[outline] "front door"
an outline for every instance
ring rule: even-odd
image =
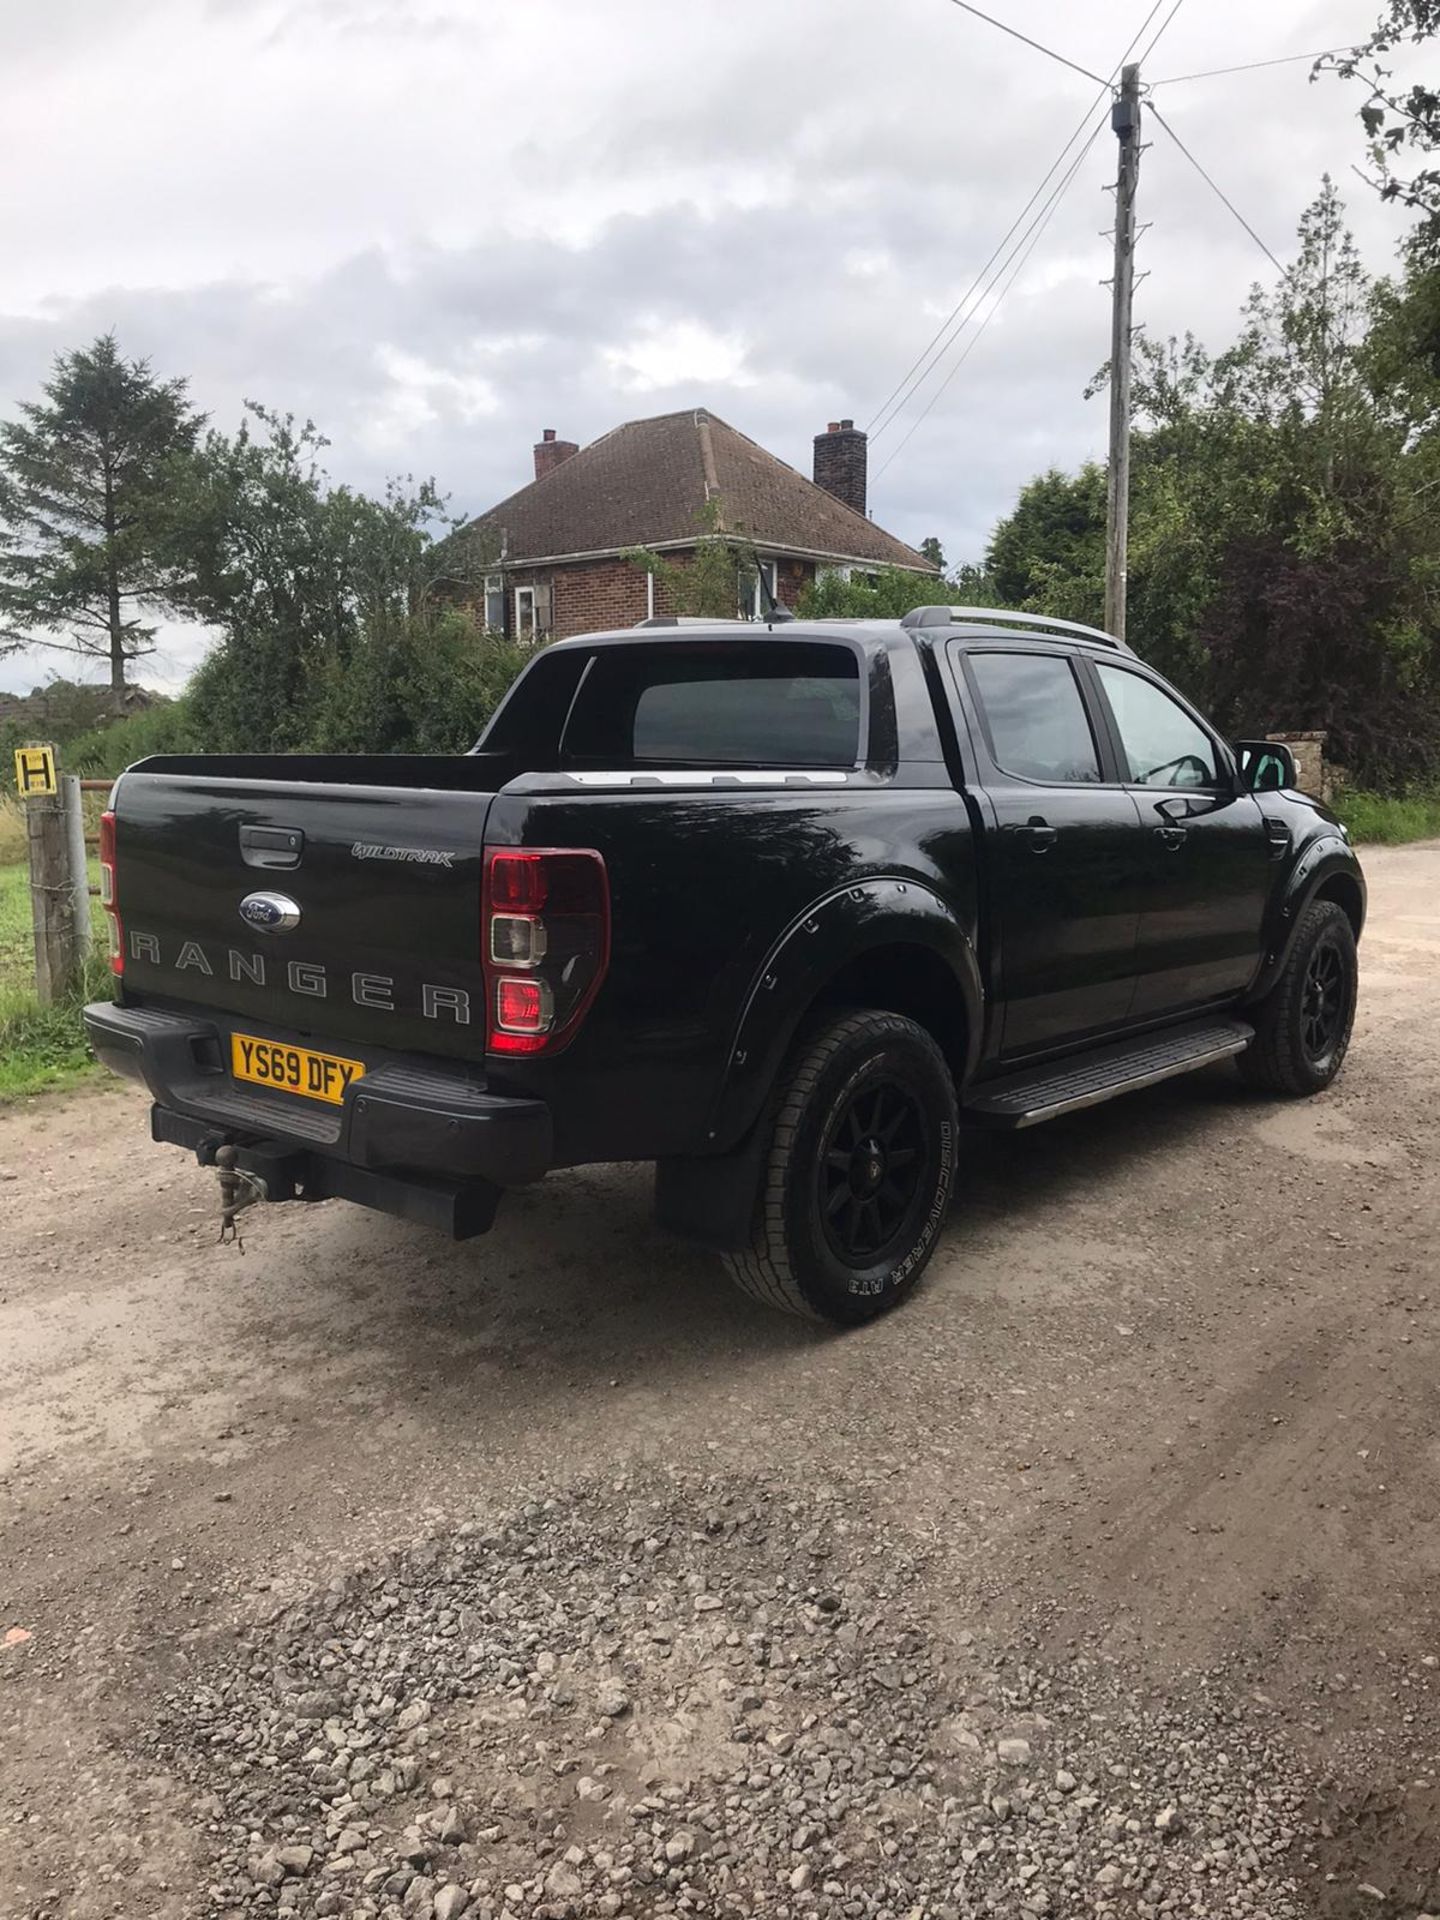
[[[1254,796],[1238,789],[1229,756],[1205,727],[1164,688],[1135,668],[1095,660],[1092,665],[1113,729],[1118,756],[1140,815],[1145,887],[1139,941],[1139,978],[1131,1011],[1134,1018],[1161,1015],[1240,995],[1253,977],[1261,957],[1264,918],[1276,871],[1264,816]]]
[[[993,812],[993,831],[986,836],[991,979],[1004,1016],[999,1050],[1005,1058],[1060,1047],[1124,1021],[1133,993],[1139,920],[1136,850],[1140,836],[1135,802],[1124,787],[1108,779],[1070,655],[1030,645],[1023,648],[951,649],[979,727],[975,750],[989,761],[977,782]]]

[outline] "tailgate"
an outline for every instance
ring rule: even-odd
[[[488,792],[323,783],[160,772],[130,772],[116,788],[116,892],[123,942],[125,999],[188,1003],[291,1033],[461,1058],[483,1057],[485,1040],[479,943],[482,860]]]

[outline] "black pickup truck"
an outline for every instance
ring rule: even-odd
[[[348,1199],[467,1237],[490,1226],[502,1190],[584,1162],[654,1160],[661,1221],[718,1249],[741,1286],[774,1306],[846,1323],[866,1320],[904,1295],[924,1268],[963,1172],[962,1126],[1024,1127],[1229,1056],[1251,1084],[1287,1096],[1319,1092],[1338,1072],[1350,1038],[1366,887],[1342,825],[1297,790],[1289,751],[1257,741],[1233,748],[1123,644],[1090,629],[992,610],[924,606],[897,622],[682,625],[578,637],[537,653],[470,754],[451,757],[156,757],[119,779],[102,830],[103,895],[111,919],[116,998],[85,1015],[95,1053],[152,1093],[152,1134],[220,1168],[227,1213],[246,1200]]]

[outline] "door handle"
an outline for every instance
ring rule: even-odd
[[[1170,824],[1156,827],[1154,831],[1166,847],[1172,850],[1179,850],[1183,845],[1188,835],[1188,830],[1184,825]]]
[[[1047,852],[1057,839],[1057,829],[1049,824],[1042,817],[1035,817],[1023,824],[1017,823],[1013,830],[1025,840],[1033,852],[1040,853]]]

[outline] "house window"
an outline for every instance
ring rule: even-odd
[[[514,639],[522,645],[533,645],[537,637],[536,614],[536,593],[534,587],[519,587],[514,592]]]
[[[778,601],[778,564],[774,559],[760,561],[757,567],[744,570],[738,579],[738,612],[741,619],[758,620],[768,616],[771,606]],[[761,575],[769,593],[762,590]]]
[[[484,586],[484,626],[492,632],[503,635],[505,624],[505,609],[503,576],[497,572],[485,575]]]

